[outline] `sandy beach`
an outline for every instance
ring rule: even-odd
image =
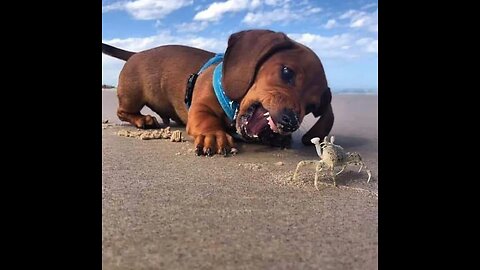
[[[185,134],[185,128],[172,125],[171,130],[182,130],[188,141],[176,143],[165,140],[142,140],[115,135],[120,130],[137,130],[133,126],[120,122],[116,116],[117,100],[115,90],[102,90],[102,120],[108,119],[108,124],[102,124],[102,269],[378,269],[378,108],[376,95],[333,94],[332,102],[335,115],[335,123],[331,133],[336,137],[335,142],[350,152],[359,152],[372,174],[372,180],[367,184],[367,173],[354,166],[349,167],[336,178],[339,187],[321,186],[318,192],[313,186],[315,167],[303,167],[298,181],[292,181],[291,177],[299,160],[318,159],[314,146],[305,146],[300,143],[300,137],[315,121],[310,114],[295,134],[293,148],[283,150],[260,145],[238,144],[239,154],[232,157],[198,157],[194,155],[192,139]],[[145,107],[143,113],[155,114]]]

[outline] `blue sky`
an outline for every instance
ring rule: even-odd
[[[332,1],[298,0],[126,0],[102,0],[102,42],[131,51],[140,51],[162,45],[171,44],[179,44],[196,47],[216,52],[224,52],[229,35],[235,32],[247,29],[258,28],[284,32],[293,39],[312,48],[320,58],[324,66],[330,87],[336,92],[348,88],[377,89],[378,67],[378,0],[350,0]],[[117,85],[118,76],[124,62],[102,54],[102,83]]]

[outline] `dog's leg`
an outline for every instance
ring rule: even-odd
[[[315,137],[323,138],[328,135],[331,130],[332,127],[334,122],[334,115],[332,109],[331,104],[329,104],[327,109],[323,115],[320,118],[312,127],[302,138],[302,141],[304,145],[311,145],[311,139]]]
[[[189,119],[187,123],[187,133],[194,138],[195,153],[199,156],[202,155],[212,156],[216,153],[226,156],[231,152],[235,145],[233,137],[226,133],[220,119],[218,117],[214,116],[207,112],[203,111],[191,111],[189,114]]]
[[[117,115],[121,121],[125,121],[130,123],[138,128],[145,129],[156,128],[160,128],[160,124],[158,122],[156,118],[150,115],[142,115],[140,112],[144,105],[139,103],[135,104],[128,99],[119,97],[119,106],[117,110]]]
[[[156,119],[156,118],[150,115],[142,115],[140,112],[136,113],[131,113],[118,109],[117,112],[117,116],[118,116],[120,120],[128,122],[132,124],[138,128],[145,129],[153,129],[160,128],[160,125]]]

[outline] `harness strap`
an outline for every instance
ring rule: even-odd
[[[238,110],[239,105],[238,102],[230,100],[230,98],[226,95],[222,86],[222,75],[223,61],[214,69],[213,75],[213,79],[212,81],[215,94],[222,108],[227,116],[231,121],[235,120]]]
[[[224,53],[218,53],[213,57],[206,62],[197,73],[194,73],[189,76],[187,83],[185,101],[188,109],[191,105],[194,87],[197,77],[206,69],[212,65],[220,62],[214,70],[213,75],[212,82],[215,94],[222,108],[227,116],[231,121],[235,120],[238,110],[239,105],[238,102],[230,100],[230,98],[226,95],[224,90],[222,86],[222,74],[223,62]]]
[[[217,53],[214,57],[210,58],[201,68],[197,73],[194,73],[190,75],[187,81],[185,100],[184,100],[187,106],[187,108],[190,108],[192,100],[194,87],[197,77],[206,69],[210,66],[214,64],[223,60],[224,54],[222,53]]]

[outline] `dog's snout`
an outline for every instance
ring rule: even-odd
[[[281,124],[282,130],[286,132],[292,132],[298,129],[299,127],[299,122],[297,114],[292,110],[290,109],[285,109],[282,111],[281,118],[278,124]]]

